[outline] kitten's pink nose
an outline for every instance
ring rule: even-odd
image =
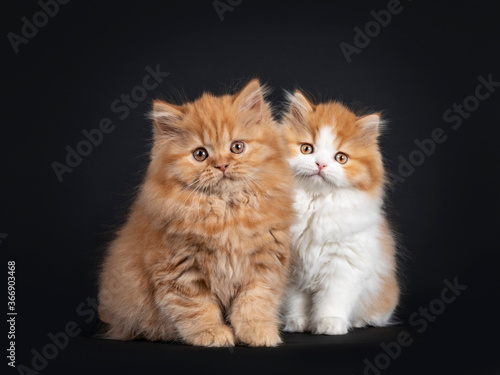
[[[224,173],[229,164],[223,164],[215,166],[217,168],[222,172]]]
[[[323,163],[316,162],[317,165],[319,170],[320,171],[327,166],[327,164],[323,164]]]

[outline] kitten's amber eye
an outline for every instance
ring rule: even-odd
[[[245,146],[244,142],[240,141],[236,141],[232,143],[231,148],[231,152],[236,153],[234,154],[239,154],[243,152],[245,148]]]
[[[203,148],[197,148],[193,153],[193,155],[194,159],[200,162],[204,161],[208,156],[208,152]]]
[[[314,149],[312,145],[308,144],[302,144],[300,147],[301,152],[304,154],[309,154],[313,153]]]
[[[348,160],[348,156],[345,154],[341,152],[339,152],[335,155],[335,159],[338,163],[343,164],[345,164]]]

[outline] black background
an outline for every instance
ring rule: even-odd
[[[454,131],[443,119],[443,112],[475,93],[479,75],[500,82],[498,14],[495,7],[472,1],[401,1],[403,10],[348,63],[338,45],[343,41],[352,45],[356,26],[362,28],[373,18],[369,11],[386,9],[388,1],[275,1],[263,2],[244,0],[220,19],[211,1],[106,1],[73,1],[61,6],[58,13],[16,54],[6,36],[10,31],[20,35],[23,15],[30,19],[40,8],[35,1],[9,2],[2,6],[2,121],[1,134],[0,249],[6,260],[16,260],[17,304],[16,362],[31,367],[33,349],[40,351],[49,342],[48,334],[62,331],[68,321],[75,321],[83,332],[50,360],[41,374],[198,372],[213,373],[363,373],[365,357],[372,361],[381,350],[379,343],[393,341],[400,331],[409,331],[414,340],[382,373],[500,373],[497,352],[498,223],[497,154],[500,94],[497,89]],[[389,214],[400,236],[403,293],[398,316],[406,325],[383,329],[356,330],[343,338],[286,334],[284,346],[273,349],[202,349],[173,344],[140,342],[122,343],[91,338],[96,322],[86,323],[76,307],[97,294],[96,274],[102,253],[113,232],[123,220],[147,164],[151,133],[146,115],[154,98],[193,100],[205,90],[220,94],[256,76],[274,89],[269,98],[278,108],[284,97],[282,89],[302,88],[317,99],[336,99],[359,108],[382,111],[389,127],[381,140],[388,171],[397,176],[400,155],[406,159],[416,147],[414,141],[429,138],[434,128],[443,128],[448,138],[404,181],[389,191]],[[102,118],[110,118],[116,127],[76,168],[59,182],[50,164],[65,161],[67,144],[74,148],[84,137],[81,130],[97,128]],[[408,324],[408,317],[440,296],[444,279],[455,279],[469,287],[420,333]],[[158,66],[170,75],[121,121],[109,105],[141,83],[148,67]]]

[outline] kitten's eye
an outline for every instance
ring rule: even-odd
[[[302,144],[300,147],[300,149],[303,154],[309,154],[313,153],[314,149],[312,145],[305,143],[307,144]]]
[[[239,154],[243,152],[245,148],[245,143],[241,141],[236,141],[232,143],[231,148],[231,152],[236,153],[234,154]]]
[[[194,159],[200,162],[204,161],[208,156],[208,152],[203,148],[199,148],[195,150],[192,155],[193,155]]]
[[[345,154],[341,152],[339,152],[335,155],[335,159],[338,163],[343,164],[345,164],[348,160],[348,156]]]

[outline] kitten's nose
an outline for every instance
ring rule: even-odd
[[[319,170],[320,171],[327,166],[327,164],[319,163],[321,162],[316,162],[317,165]]]
[[[223,164],[215,166],[217,168],[222,172],[224,173],[229,164]]]

